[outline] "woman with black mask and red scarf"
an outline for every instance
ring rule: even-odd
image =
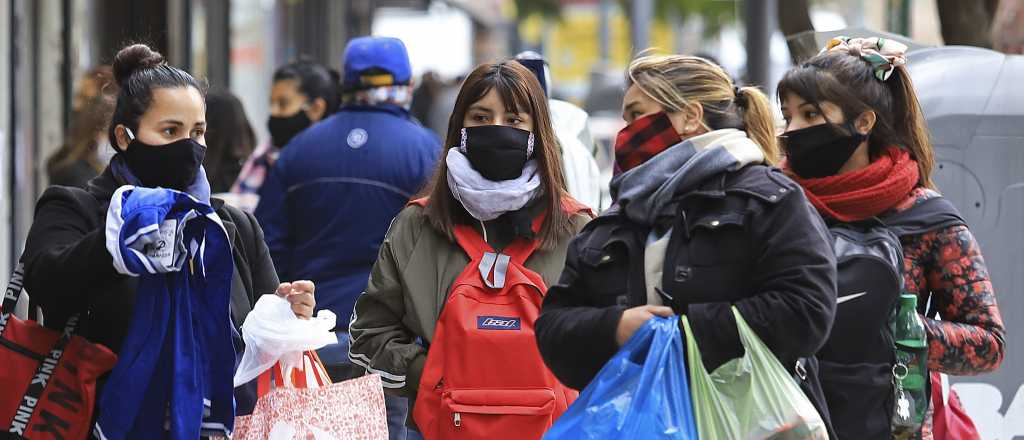
[[[241,347],[240,326],[259,296],[276,292],[290,301],[292,312],[301,319],[311,316],[315,305],[312,282],[279,283],[260,228],[255,218],[212,198],[204,169],[206,117],[205,89],[191,74],[167,64],[162,56],[141,43],[122,49],[114,58],[113,71],[120,89],[108,132],[111,143],[118,151],[102,174],[90,181],[87,188],[51,187],[40,198],[22,258],[25,270],[24,285],[41,309],[47,326],[59,329],[73,315],[83,316],[77,334],[110,348],[120,358],[112,373],[101,378],[97,394],[98,427],[105,438],[197,438],[201,434],[229,434],[234,414],[250,412],[255,402],[255,386],[231,389],[236,347]]]
[[[777,88],[787,126],[783,138],[787,158],[784,168],[801,186],[815,208],[833,229],[888,230],[894,235],[892,247],[901,248],[903,258],[893,257],[892,271],[857,272],[852,263],[848,271],[840,264],[839,305],[833,331],[820,353],[822,380],[835,426],[841,438],[889,438],[899,430],[914,438],[932,439],[932,400],[916,400],[917,421],[894,424],[894,377],[901,375],[888,330],[901,293],[915,295],[926,338],[926,366],[933,374],[904,382],[910,391],[938,389],[938,374],[971,375],[994,371],[1002,361],[1005,348],[1005,333],[992,284],[978,244],[957,210],[936,191],[931,175],[935,161],[922,111],[906,68],[905,45],[882,38],[838,38],[831,40],[823,52],[788,71]],[[836,244],[837,258],[847,261],[854,248]],[[892,289],[869,288],[891,273]],[[880,404],[865,404],[871,395]],[[944,438],[966,438],[953,433]],[[954,392],[948,406],[957,403]],[[865,328],[870,321],[876,328]]]
[[[835,308],[836,265],[826,228],[795,182],[770,165],[776,161],[777,148],[770,107],[766,96],[754,87],[737,88],[722,68],[700,57],[669,55],[641,57],[628,67],[623,117],[628,124],[618,135],[615,150],[619,173],[611,183],[614,206],[590,223],[570,245],[565,268],[558,283],[550,288],[537,324],[538,344],[547,364],[564,384],[581,390],[641,326],[654,316],[687,314],[708,372],[743,354],[732,309],[733,305],[786,368],[808,373],[802,387],[828,422],[814,372],[813,356],[828,335]]]
[[[258,193],[278,154],[294,137],[307,128],[326,118],[338,110],[340,103],[340,77],[337,72],[322,65],[311,61],[298,61],[279,68],[274,74],[270,97],[270,115],[267,122],[267,127],[271,137],[269,142],[256,149],[245,163],[231,191],[239,195],[235,204],[245,211],[252,212],[258,203]]]

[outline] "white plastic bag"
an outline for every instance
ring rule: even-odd
[[[302,367],[302,355],[304,351],[318,349],[337,342],[336,334],[331,331],[336,325],[336,314],[327,310],[322,310],[312,319],[301,319],[295,316],[288,301],[274,294],[268,294],[260,297],[252,311],[247,316],[242,326],[242,336],[246,346],[240,363],[234,377],[234,386],[238,387],[254,379],[277,362],[281,363],[282,369],[287,375],[293,367]]]

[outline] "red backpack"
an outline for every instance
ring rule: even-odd
[[[471,226],[457,225],[454,231],[457,242],[472,260],[453,284],[436,326],[419,387],[413,416],[425,439],[489,439],[496,438],[539,439],[577,396],[577,392],[561,384],[543,362],[536,343],[534,327],[547,288],[541,276],[523,265],[539,245],[538,240],[516,239],[500,253],[496,253]],[[590,212],[587,208],[568,198],[562,208],[571,213]],[[543,214],[534,220],[533,229],[537,230],[543,219]],[[427,200],[421,199],[412,202],[424,206]]]

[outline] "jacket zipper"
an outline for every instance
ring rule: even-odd
[[[455,427],[461,427],[462,423],[461,422],[461,415],[458,411],[453,414],[453,422]]]

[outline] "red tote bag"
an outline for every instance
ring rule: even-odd
[[[62,332],[46,328],[33,321],[20,320],[12,312],[22,290],[23,266],[20,262],[11,277],[4,296],[0,318],[0,362],[4,371],[0,378],[0,430],[31,440],[65,439],[70,440],[85,439],[90,431],[96,397],[96,379],[114,367],[117,358],[109,349],[99,344],[94,344],[75,334],[80,315],[71,316]]]

